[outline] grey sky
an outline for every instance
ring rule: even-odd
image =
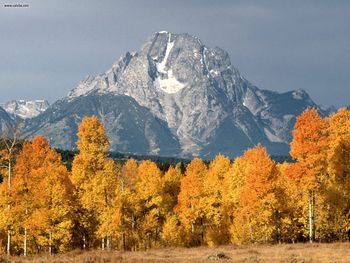
[[[260,88],[281,91],[304,88],[317,103],[340,106],[350,105],[350,1],[280,1],[168,0],[152,0],[88,1],[68,0],[16,1],[1,1],[0,14],[0,102],[12,99],[47,99],[51,102],[66,95],[82,78],[89,74],[96,74],[106,71],[124,52],[139,50],[147,36],[157,31],[165,30],[177,33],[185,32],[198,36],[207,46],[218,46],[228,51],[232,62],[249,81]],[[28,3],[30,8],[5,8],[4,3]]]

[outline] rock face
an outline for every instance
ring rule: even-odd
[[[13,125],[14,123],[13,119],[8,115],[8,114],[1,106],[0,108],[0,137],[2,136],[6,136],[6,135],[9,130],[10,127],[10,130]]]
[[[27,122],[25,134],[44,134],[54,146],[63,149],[74,149],[75,147],[77,128],[83,117],[94,115],[98,116],[105,125],[106,132],[110,140],[112,151],[118,151],[128,153],[142,154],[146,153],[164,155],[164,156],[180,154],[180,146],[176,137],[171,134],[165,122],[157,118],[146,108],[139,105],[133,98],[123,95],[117,95],[111,96],[108,94],[91,94],[88,96],[78,97],[70,101],[64,100],[56,102],[45,112],[37,117],[32,119]]]
[[[14,118],[18,117],[22,119],[32,118],[38,115],[43,112],[49,107],[49,103],[45,100],[36,100],[32,101],[18,100],[13,100],[8,102],[0,104],[0,106],[4,109]]]
[[[267,147],[270,154],[287,154],[289,149],[288,145],[291,139],[291,131],[297,115],[308,107],[317,107],[305,91],[299,90],[282,93],[259,89],[246,80],[231,63],[227,52],[219,48],[207,48],[198,38],[187,34],[174,34],[167,32],[158,32],[149,37],[139,52],[125,54],[106,72],[95,77],[89,76],[78,84],[66,97],[56,102],[43,113],[36,117],[27,121],[25,131],[27,135],[32,136],[39,133],[49,138],[54,146],[67,149],[75,148],[77,126],[83,117],[92,114],[97,115],[104,123],[111,142],[111,150],[142,154],[154,154],[185,157],[200,156],[206,158],[211,158],[219,153],[232,157],[240,154],[246,149],[260,143]]]

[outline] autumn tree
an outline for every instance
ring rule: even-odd
[[[320,186],[321,181],[327,173],[327,160],[328,136],[327,121],[321,118],[316,109],[312,108],[304,111],[297,119],[293,133],[293,138],[291,144],[291,149],[290,153],[293,158],[297,160],[300,165],[304,167],[305,172],[301,180],[303,183],[305,191],[307,191],[309,196],[309,238],[311,243],[314,239],[315,233],[315,212],[316,206],[315,202],[316,194]]]
[[[164,204],[163,209],[165,217],[162,229],[161,237],[163,241],[166,245],[173,246],[178,246],[183,244],[184,234],[184,230],[180,224],[179,216],[175,212],[174,210],[177,205],[178,201],[178,196],[180,191],[181,177],[182,179],[181,169],[179,165],[175,166],[177,167],[170,166],[163,177],[164,187],[162,192],[163,204]]]
[[[226,222],[224,218],[223,201],[224,188],[227,187],[224,180],[226,174],[230,167],[230,160],[222,155],[218,155],[215,159],[210,162],[208,170],[204,175],[203,184],[203,197],[201,200],[204,211],[205,217],[205,242],[210,246],[218,245],[227,243],[229,239],[228,234]]]
[[[202,202],[203,194],[203,181],[205,176],[207,172],[207,168],[204,162],[198,158],[194,158],[186,168],[185,176],[182,178],[180,192],[178,196],[178,204],[176,208],[176,212],[180,215],[179,216],[181,223],[188,234],[187,241],[188,245],[199,245],[203,243],[204,237],[204,227],[205,211],[203,205],[205,204]]]
[[[278,171],[275,164],[270,158],[265,149],[260,144],[258,146],[245,152],[243,156],[236,159],[229,174],[227,175],[232,182],[231,187],[231,201],[234,208],[233,213],[233,221],[230,229],[232,242],[236,243],[251,242],[265,242],[272,241],[276,233],[278,206],[278,199],[276,195],[276,184],[278,176]]]
[[[186,245],[186,236],[188,229],[186,231],[186,228],[182,225],[181,224],[179,217],[176,213],[168,213],[166,217],[164,223],[162,227],[161,237],[164,245],[173,247],[182,246]]]
[[[328,164],[328,171],[334,181],[334,184],[342,185],[346,191],[350,191],[350,125],[350,111],[344,108],[340,109],[329,117],[329,139]]]
[[[113,226],[116,232],[116,235],[119,236],[120,242],[119,247],[124,250],[128,250],[135,249],[137,241],[136,218],[136,213],[137,213],[135,205],[137,201],[136,183],[138,179],[138,163],[133,159],[129,159],[121,168],[118,180],[119,180],[120,190],[115,201],[115,206],[119,208],[115,210],[115,217],[116,221]]]
[[[7,173],[7,179],[6,181],[7,185],[6,194],[6,198],[1,200],[7,200],[7,209],[10,210],[12,205],[9,203],[10,197],[11,186],[11,182],[15,157],[18,151],[18,143],[20,139],[20,135],[21,131],[20,127],[20,123],[13,123],[15,124],[10,124],[5,127],[5,130],[0,139],[1,146],[0,155],[0,169],[5,170],[4,174]],[[11,221],[7,216],[6,230],[7,228],[7,246],[6,244],[7,255],[11,255]],[[11,211],[3,211],[3,214],[7,214]]]
[[[162,223],[163,223],[166,212],[164,208],[164,200],[162,195],[162,191],[164,187],[164,182],[162,179],[163,175],[162,173],[155,163],[146,160],[141,163],[138,168],[138,180],[136,183],[136,189],[137,197],[136,201],[137,209],[137,224],[140,231],[139,234],[139,239],[143,241],[144,248],[150,248],[152,245],[152,241],[156,242],[158,241]]]
[[[110,247],[110,233],[107,226],[110,222],[111,214],[111,209],[113,209],[113,200],[115,196],[116,184],[117,184],[116,167],[113,161],[107,158],[109,143],[103,126],[96,116],[84,118],[79,126],[77,146],[80,152],[75,156],[72,165],[72,173],[71,178],[75,188],[75,195],[79,203],[76,212],[79,216],[76,223],[80,227],[81,231],[78,236],[82,242],[82,247],[93,246],[96,236],[100,237],[102,241],[102,250],[105,246]]]
[[[327,171],[328,173],[326,178],[322,182],[323,187],[321,194],[322,201],[319,206],[320,206],[321,210],[318,214],[317,220],[319,227],[318,235],[320,239],[325,241],[344,240],[347,236],[346,229],[350,229],[349,217],[350,205],[349,199],[350,191],[350,112],[343,107],[326,119],[329,125],[328,129],[329,135],[329,144],[327,156]]]
[[[163,183],[162,196],[164,205],[163,210],[164,208],[164,213],[172,213],[178,202],[178,196],[180,192],[180,188],[182,176],[180,167],[179,166],[173,167],[175,166],[170,166],[162,178]]]
[[[280,216],[279,235],[279,241],[284,242],[292,242],[292,243],[305,240],[309,233],[308,225],[309,201],[309,197],[308,192],[305,192],[303,179],[306,173],[307,173],[306,168],[299,163],[285,163],[278,165],[279,173],[280,175],[277,182],[280,191],[279,195],[280,205]]]
[[[15,221],[17,232],[22,237],[23,243],[23,254],[43,251],[52,252],[58,252],[67,251],[69,247],[71,239],[72,219],[72,187],[66,167],[62,164],[60,155],[48,145],[47,140],[40,136],[36,136],[31,143],[25,143],[16,161],[15,170],[15,175],[12,182],[11,195],[11,204],[12,202],[11,216]]]

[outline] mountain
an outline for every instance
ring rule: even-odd
[[[18,117],[22,119],[32,118],[38,115],[43,112],[49,107],[49,103],[45,100],[36,100],[32,101],[18,100],[11,100],[11,101],[4,103],[0,104],[0,106],[8,112],[13,118]]]
[[[13,119],[12,119],[6,111],[1,107],[0,108],[0,135],[6,134],[8,130],[14,123]]]
[[[46,136],[55,147],[63,149],[74,149],[77,138],[77,127],[81,121],[85,116],[97,115],[101,119],[105,126],[106,131],[110,139],[111,147],[111,151],[118,151],[127,153],[142,154],[146,153],[153,154],[159,154],[167,156],[175,154],[179,154],[180,150],[179,144],[176,138],[170,132],[165,122],[153,116],[149,109],[141,106],[131,97],[122,95],[111,96],[108,94],[100,94],[77,98],[68,102],[65,100],[58,101],[52,105],[49,109],[37,117],[29,120],[25,130],[26,134],[42,134]]]
[[[200,156],[204,158],[211,158],[219,153],[232,157],[240,154],[249,147],[262,143],[271,154],[288,154],[292,127],[297,116],[308,107],[318,107],[304,90],[298,90],[282,93],[259,89],[243,77],[231,63],[228,53],[218,47],[212,48],[205,46],[199,38],[186,34],[174,34],[163,31],[151,35],[146,41],[139,52],[126,53],[104,73],[97,76],[88,76],[83,80],[64,98],[51,105],[48,110],[33,118],[26,121],[25,132],[29,137],[39,133],[49,138],[53,145],[65,149],[75,149],[77,126],[83,117],[89,115],[97,115],[106,126],[106,130],[111,142],[111,149],[116,151],[143,154],[153,154],[185,157]]]

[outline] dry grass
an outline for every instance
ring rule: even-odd
[[[5,262],[19,262],[23,263],[28,262],[42,263],[47,262],[77,262],[86,263],[99,262],[103,263],[130,262],[210,262],[214,260],[208,260],[208,256],[214,254],[219,251],[226,255],[231,259],[221,259],[215,261],[230,262],[279,262],[294,263],[323,262],[350,262],[350,243],[344,243],[322,244],[314,243],[316,244],[294,244],[272,245],[227,246],[222,246],[214,248],[203,247],[193,248],[177,248],[155,249],[138,252],[122,252],[116,251],[112,252],[94,251],[85,252],[79,251],[75,251],[65,254],[50,256],[45,255],[25,258],[21,257],[14,257],[8,258],[4,257],[0,258],[0,263]]]

